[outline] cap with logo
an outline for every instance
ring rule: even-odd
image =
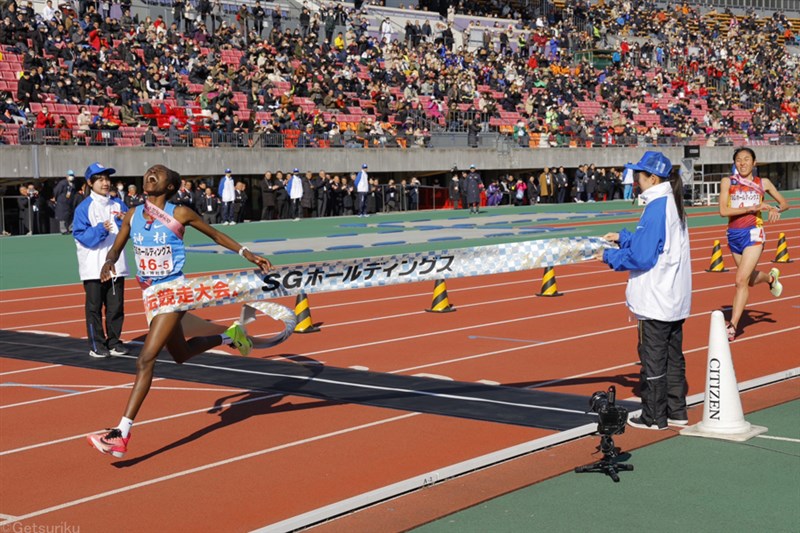
[[[89,182],[95,175],[104,174],[110,175],[116,173],[115,169],[109,167],[105,167],[98,162],[94,162],[86,169],[84,177]]]
[[[669,178],[672,169],[672,165],[670,160],[660,152],[652,151],[647,151],[637,163],[626,167],[636,171],[641,171],[656,175],[662,178]]]

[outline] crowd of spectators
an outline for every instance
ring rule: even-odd
[[[504,3],[461,3],[455,12],[508,17],[489,27],[472,22],[464,31],[464,44],[478,27],[483,33],[483,47],[456,46],[452,21],[408,23],[401,35],[389,27],[371,26],[365,11],[346,10],[344,3],[324,4],[319,11],[303,10],[296,29],[284,28],[280,11],[242,5],[232,23],[224,21],[219,0],[175,0],[170,25],[161,17],[131,18],[130,5],[123,0],[116,18],[109,10],[110,3],[85,0],[35,12],[31,3],[1,2],[0,41],[6,52],[22,55],[22,73],[15,90],[2,95],[0,121],[50,130],[49,138],[68,144],[90,131],[137,127],[141,144],[188,144],[199,131],[216,133],[212,140],[241,145],[288,146],[275,134],[293,133],[291,146],[378,146],[425,147],[437,129],[468,132],[471,147],[482,133],[499,129],[523,145],[616,144],[643,137],[654,143],[665,137],[712,139],[715,143],[732,134],[797,136],[800,132],[797,114],[798,60],[784,45],[799,38],[780,11],[760,20],[755,13],[723,19],[684,4],[662,8],[641,0],[609,1],[589,7],[585,2],[566,2],[566,8],[528,20]],[[44,106],[53,103],[95,108],[78,114],[75,125],[45,114]],[[611,48],[611,63],[599,70],[580,51]],[[156,122],[155,115],[167,113],[169,120]],[[113,142],[115,135],[97,139]],[[354,107],[361,113],[352,121]]]
[[[412,211],[425,208],[444,209],[467,209],[470,204],[468,194],[470,173],[476,173],[482,185],[472,201],[483,207],[535,205],[539,203],[598,202],[625,198],[621,170],[616,168],[601,168],[593,164],[582,164],[577,169],[545,168],[540,171],[502,174],[495,179],[483,179],[473,166],[468,170],[453,168],[447,177],[447,182],[435,186],[423,185],[417,177],[383,182],[369,176],[365,208],[366,214]],[[238,179],[229,172],[219,180],[202,178],[182,180],[180,189],[171,201],[195,210],[208,224],[234,224],[257,220],[298,220],[309,218],[357,215],[359,207],[359,196],[355,185],[357,178],[356,171],[345,175],[295,170],[291,172],[267,171],[258,181]],[[8,228],[20,234],[69,233],[74,208],[89,194],[85,183],[70,170],[66,177],[55,183],[40,181],[20,184],[18,199],[18,225],[6,223]],[[109,192],[131,208],[144,203],[144,198],[135,185],[117,181]],[[226,199],[222,183],[228,178],[233,182],[232,197]],[[291,179],[299,179],[298,196],[292,197]]]

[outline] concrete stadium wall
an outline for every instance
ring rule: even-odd
[[[42,145],[0,147],[0,178],[61,178],[68,168],[79,174],[94,160],[116,168],[120,178],[138,178],[153,164],[163,164],[187,176],[219,176],[229,166],[237,177],[260,176],[266,171],[299,169],[303,171],[338,173],[356,172],[365,162],[373,174],[446,172],[454,165],[465,168],[474,163],[480,171],[519,171],[561,166],[572,168],[585,163],[593,163],[600,167],[619,167],[630,161],[637,161],[647,148],[626,148],[476,149],[298,149],[194,148],[93,147],[80,148]],[[800,188],[800,146],[753,146],[760,163],[788,163],[787,188]],[[701,156],[696,165],[731,165],[733,147],[701,147]],[[660,148],[677,166],[684,157],[683,147]]]

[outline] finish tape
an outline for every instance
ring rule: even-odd
[[[142,292],[148,322],[157,314],[239,303],[247,304],[242,311],[241,321],[242,326],[255,319],[255,310],[284,323],[284,331],[274,337],[257,341],[257,347],[275,346],[290,336],[296,324],[294,312],[282,305],[267,301],[278,297],[370,287],[482,275],[504,273],[576,263],[589,259],[602,249],[614,247],[600,237],[571,237],[500,244],[440,251],[433,251],[277,267],[269,272],[247,271],[178,279],[151,286]]]

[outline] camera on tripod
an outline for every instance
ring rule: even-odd
[[[598,415],[598,422],[597,431],[600,435],[601,439],[598,449],[604,454],[601,460],[591,464],[574,468],[576,473],[589,472],[599,472],[610,476],[614,482],[620,482],[618,471],[633,471],[633,466],[629,464],[616,462],[621,450],[614,446],[613,435],[624,433],[628,415],[628,410],[615,404],[616,391],[614,386],[610,386],[608,391],[596,391],[590,398],[589,403],[590,409]]]
[[[615,402],[616,391],[614,386],[610,386],[608,391],[598,391],[593,394],[589,400],[590,410],[598,414],[598,427],[597,431],[602,435],[612,435],[624,433],[626,424],[628,417],[628,411],[624,408],[616,405]]]

